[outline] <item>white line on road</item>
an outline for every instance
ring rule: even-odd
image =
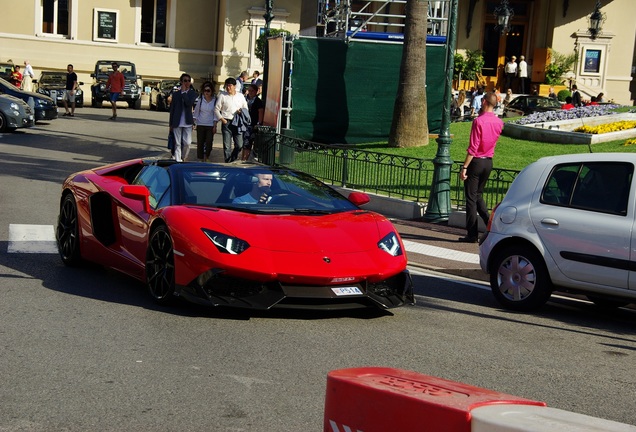
[[[17,224],[9,224],[9,238],[7,252],[10,253],[58,253],[54,232],[53,225],[39,225]]]
[[[475,264],[479,264],[479,258],[478,254],[462,252],[451,249],[444,248],[428,245],[423,243],[419,243],[406,240],[402,240],[407,251],[410,252],[426,255],[444,259],[452,260]]]
[[[9,231],[8,253],[58,253],[55,237],[53,225],[10,224]],[[475,264],[479,264],[479,259],[478,254],[468,253],[440,247],[404,240],[406,251],[439,258]]]

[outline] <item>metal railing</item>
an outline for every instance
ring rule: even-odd
[[[271,128],[260,128],[257,137],[257,151],[260,162],[270,165],[281,165],[305,172],[329,184],[417,202],[425,202],[429,200],[435,167],[432,159],[423,159],[362,150],[353,146],[321,144],[275,133]],[[501,201],[519,171],[494,168],[484,191],[484,199],[490,210]],[[454,163],[451,167],[450,190],[450,201],[453,209],[461,209],[465,206],[464,185],[460,178],[460,169],[464,160]]]

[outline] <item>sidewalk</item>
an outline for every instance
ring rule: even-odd
[[[409,265],[451,274],[487,282],[489,277],[479,266],[478,244],[460,243],[458,238],[466,235],[465,229],[445,225],[411,220],[392,220],[403,240],[407,253]]]

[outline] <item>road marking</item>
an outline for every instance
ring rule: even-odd
[[[458,251],[451,249],[443,248],[425,244],[423,243],[419,243],[406,240],[402,240],[407,251],[410,252],[426,255],[444,259],[457,261],[479,265],[479,255],[477,254]]]
[[[8,253],[58,253],[53,225],[10,224],[9,231]],[[478,254],[473,254],[435,246],[404,240],[403,242],[407,251],[449,260],[457,261],[475,264],[479,264],[479,259]]]
[[[54,225],[39,225],[17,224],[9,224],[9,237],[7,253],[58,253],[53,226]]]

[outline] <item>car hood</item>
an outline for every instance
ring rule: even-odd
[[[246,241],[252,246],[279,252],[310,253],[325,251],[332,253],[352,253],[375,249],[379,240],[378,219],[382,217],[374,213],[363,210],[324,215],[258,214],[239,212],[228,210],[221,210],[217,212],[198,210],[211,221],[222,226],[227,233]]]

